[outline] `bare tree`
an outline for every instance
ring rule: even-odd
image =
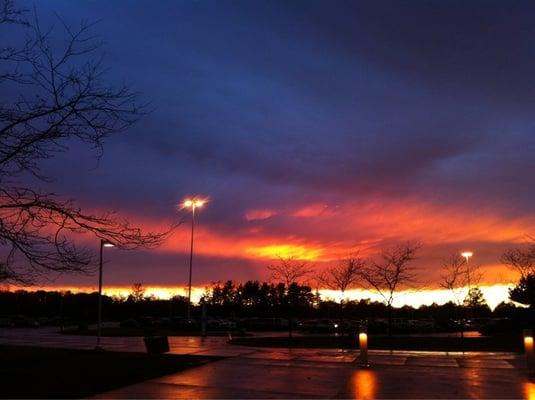
[[[274,281],[282,282],[285,284],[286,296],[288,303],[288,333],[290,338],[292,338],[293,318],[293,305],[290,297],[290,290],[292,285],[297,284],[304,278],[310,275],[313,271],[313,269],[307,261],[299,260],[293,257],[288,257],[286,258],[279,256],[279,263],[268,266],[268,268],[271,272],[271,277]]]
[[[145,294],[146,290],[143,286],[142,283],[133,283],[131,290],[131,294],[127,297],[130,299],[134,302],[142,302],[145,298]]]
[[[440,285],[451,293],[456,305],[460,308],[463,307],[463,296],[464,290],[469,281],[466,265],[467,263],[465,258],[458,254],[454,254],[444,261],[442,267],[443,273],[442,273]],[[464,338],[464,311],[460,317],[461,321],[460,327],[461,331],[461,338]]]
[[[440,285],[444,288],[450,291],[456,304],[460,306],[463,302],[463,295],[465,287],[468,285],[468,276],[466,266],[466,259],[460,255],[454,254],[444,261],[442,267],[442,273]]]
[[[392,315],[392,304],[395,298],[395,294],[400,286],[414,284],[416,279],[416,270],[412,263],[415,259],[418,251],[421,247],[420,243],[407,242],[406,244],[396,246],[383,250],[379,260],[372,260],[367,263],[365,268],[361,269],[360,275],[363,280],[369,287],[377,292],[383,299],[388,308],[389,313],[388,320],[388,334],[391,335]]]
[[[535,275],[535,244],[531,243],[525,245],[521,247],[513,248],[505,251],[501,258],[501,262],[509,267],[519,273],[521,278],[525,278],[529,275]]]
[[[88,249],[77,245],[75,237],[91,234],[126,249],[157,246],[169,233],[144,233],[113,213],[98,214],[83,211],[72,201],[36,186],[43,186],[53,180],[40,169],[41,162],[68,150],[70,144],[77,140],[96,150],[100,156],[106,138],[127,128],[137,121],[144,112],[137,100],[137,95],[126,86],[113,86],[106,82],[99,41],[91,32],[94,24],[82,23],[75,29],[57,18],[62,31],[62,40],[55,40],[55,29],[42,30],[37,15],[31,17],[26,10],[16,8],[13,0],[0,0],[0,29],[12,35],[3,35],[0,45],[0,102],[0,254],[5,257],[0,263],[0,281],[30,282],[38,275],[50,272],[90,271],[93,264],[93,255]],[[8,43],[9,37],[25,40],[14,40],[14,44]],[[33,177],[31,186],[28,177]]]
[[[470,303],[466,304],[464,294],[467,287],[469,296],[472,292],[472,291],[477,289],[482,276],[479,265],[471,265],[468,263],[466,258],[458,254],[454,254],[444,261],[442,267],[442,273],[440,285],[444,288],[450,291],[455,302],[459,308],[468,306],[471,313],[471,308]],[[465,313],[464,311],[461,320],[461,337],[464,337]],[[472,286],[476,286],[473,290]]]
[[[313,271],[313,269],[307,261],[299,260],[293,257],[289,257],[285,258],[280,256],[278,257],[279,263],[271,265],[267,267],[271,274],[271,278],[276,281],[285,283],[286,287],[288,287],[293,283],[299,283],[304,278],[310,275]]]
[[[365,266],[365,260],[357,253],[341,261],[338,265],[336,265],[331,267],[318,276],[318,282],[324,286],[332,290],[340,291],[341,295],[340,304],[340,312],[341,316],[340,327],[343,334],[344,326],[344,295],[347,289],[356,284],[360,279],[360,272]]]
[[[318,276],[319,283],[332,290],[340,291],[342,299],[346,290],[357,283],[360,278],[360,273],[365,265],[364,259],[358,255],[358,253],[343,260],[337,265],[331,267]]]

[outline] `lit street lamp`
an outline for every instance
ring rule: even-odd
[[[101,348],[100,344],[101,338],[102,310],[102,286],[103,264],[103,247],[108,247],[106,248],[114,247],[114,244],[101,238],[100,246],[100,250],[99,273],[99,279],[98,302],[98,313],[97,336],[97,343],[96,348],[99,349]]]
[[[469,261],[472,256],[473,256],[473,252],[469,251],[465,251],[461,253],[461,256],[465,258],[466,262],[467,279],[468,287],[468,299],[470,300],[469,307],[469,315],[470,321],[473,317],[473,311],[471,303],[471,283],[470,266]]]
[[[191,237],[190,249],[189,272],[188,294],[187,315],[187,321],[190,322],[191,312],[191,299],[192,277],[192,271],[193,251],[194,235],[195,213],[196,208],[202,207],[206,203],[206,199],[191,198],[193,199],[186,199],[183,204],[183,208],[190,208],[192,212]]]
[[[471,288],[470,269],[469,263],[469,259],[473,256],[473,252],[469,251],[466,251],[461,253],[461,256],[465,258],[467,266],[467,270],[468,286],[469,291]]]

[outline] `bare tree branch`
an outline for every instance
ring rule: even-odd
[[[372,260],[368,262],[365,268],[361,269],[360,276],[364,281],[382,297],[387,305],[391,306],[394,299],[394,295],[399,286],[414,283],[416,276],[416,271],[411,262],[416,258],[417,251],[421,248],[421,244],[409,242],[403,245],[400,245],[384,250],[381,254],[379,261]]]
[[[535,274],[535,244],[531,243],[523,245],[525,246],[510,249],[505,252],[504,253],[501,258],[501,262],[510,268],[519,273],[521,278],[525,278],[529,275]]]
[[[267,267],[271,272],[271,276],[273,280],[285,283],[286,287],[289,287],[293,283],[298,283],[303,278],[309,275],[313,272],[313,269],[307,261],[298,260],[293,257],[284,258],[279,256],[279,263]]]
[[[466,259],[458,254],[454,254],[444,261],[442,267],[443,273],[442,273],[440,285],[451,292],[457,305],[462,305],[462,293],[468,282],[468,278],[466,268]]]
[[[357,283],[359,281],[361,272],[365,265],[364,259],[357,253],[343,260],[337,265],[331,267],[318,276],[318,282],[329,289],[340,291],[342,296],[343,297],[346,290]]]
[[[16,44],[0,43],[0,86],[4,93],[16,93],[8,98],[0,100],[0,255],[4,258],[0,263],[0,281],[31,282],[36,276],[51,272],[91,272],[93,253],[81,245],[77,237],[87,240],[87,235],[107,240],[124,249],[156,247],[165,239],[172,229],[159,233],[142,231],[112,213],[95,214],[82,211],[72,200],[64,200],[53,192],[29,187],[18,182],[25,175],[32,174],[44,184],[53,178],[44,175],[40,169],[41,162],[67,150],[74,140],[81,141],[101,153],[106,138],[129,127],[144,114],[144,107],[139,104],[137,94],[124,85],[111,85],[106,82],[102,56],[99,54],[101,43],[92,32],[94,24],[83,22],[77,27],[68,26],[58,15],[62,32],[59,41],[54,35],[58,32],[52,28],[46,30],[41,27],[37,13],[29,19],[27,10],[17,8],[13,0],[0,0],[0,28],[17,30],[11,37],[26,38]]]
[[[367,264],[366,268],[362,269],[360,275],[364,282],[366,282],[370,288],[376,291],[383,299],[389,310],[388,321],[388,335],[390,336],[392,332],[392,304],[394,300],[395,293],[400,286],[412,284],[416,281],[416,270],[412,263],[416,258],[416,254],[422,246],[420,243],[407,242],[406,244],[396,246],[383,250],[379,261],[372,260]]]

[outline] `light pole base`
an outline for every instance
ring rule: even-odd
[[[356,364],[357,368],[363,369],[367,369],[371,368],[371,366],[368,361],[369,360],[364,360],[359,356],[354,360],[354,364]]]

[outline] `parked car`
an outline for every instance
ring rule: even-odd
[[[129,318],[120,322],[120,328],[140,328],[141,326],[141,325],[137,320],[133,318]]]
[[[34,328],[40,327],[39,326],[39,322],[36,320],[32,318],[20,315],[19,316],[15,316],[11,317],[11,320],[15,327]]]

